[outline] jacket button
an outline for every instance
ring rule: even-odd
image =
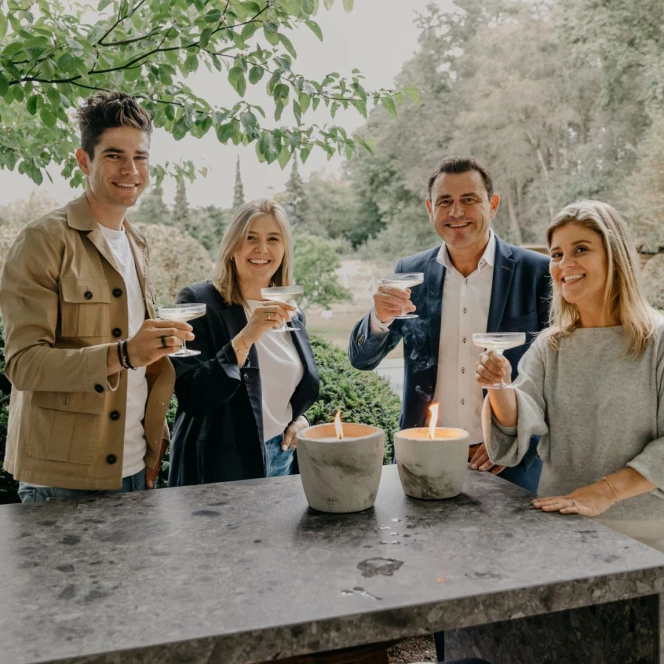
[[[434,384],[430,383],[428,384],[428,388],[430,391],[433,390],[433,385]]]
[[[114,288],[112,291],[112,295],[115,297],[121,297],[123,293],[122,289],[120,288]]]
[[[109,454],[106,458],[107,463],[111,465],[115,464],[117,461],[117,456],[113,454]]]
[[[109,414],[111,420],[117,420],[120,418],[120,414],[118,411],[114,410],[115,411],[111,411],[110,416]]]
[[[244,374],[243,375],[243,379],[246,381],[250,380],[249,379],[249,375],[246,373]]]
[[[365,335],[361,335],[358,339],[358,341],[357,342],[359,346],[363,345],[365,341]]]
[[[117,338],[121,336],[122,332],[120,328],[115,328],[114,330],[113,328],[112,335]]]
[[[84,298],[87,300],[89,300],[93,298],[93,295],[91,291],[86,291],[84,294]]]
[[[94,389],[99,393],[103,393],[104,391],[104,387],[100,384],[96,384]]]

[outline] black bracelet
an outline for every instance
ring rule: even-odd
[[[118,357],[121,367],[126,369],[127,367],[125,366],[122,354],[122,341],[118,341],[117,344],[117,349]]]
[[[126,338],[122,343],[122,348],[124,359],[125,360],[126,368],[134,370],[137,369],[131,363],[129,358],[128,353],[127,347],[128,341]]]

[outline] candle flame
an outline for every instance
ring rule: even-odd
[[[434,439],[435,435],[438,418],[439,404],[434,402],[429,408],[430,414],[431,415],[430,419],[428,437],[430,439]]]
[[[335,416],[334,422],[336,434],[338,440],[343,440],[344,436],[343,431],[341,420],[341,409],[339,409]]]

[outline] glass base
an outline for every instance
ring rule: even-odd
[[[185,357],[199,355],[201,351],[188,349],[189,348],[182,348],[175,352],[170,354],[169,357]]]
[[[494,384],[492,385],[487,387],[486,389],[498,390],[503,389],[514,389],[514,386],[511,384],[500,383],[502,384]]]
[[[409,319],[418,318],[420,317],[416,314],[402,314],[404,315],[395,316],[394,319]]]
[[[284,327],[280,327],[276,329],[272,330],[275,332],[283,332],[298,331],[302,328],[290,327],[292,326],[288,326]]]

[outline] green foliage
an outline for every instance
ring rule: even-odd
[[[375,159],[360,153],[350,160],[348,174],[361,207],[356,226],[370,239],[369,250],[394,258],[435,245],[436,237],[424,229],[424,202],[428,177],[442,157],[458,154],[476,156],[490,168],[502,203],[493,225],[504,238],[515,243],[541,243],[547,223],[564,205],[581,198],[599,198],[615,204],[619,210],[641,205],[628,216],[635,221],[645,215],[649,228],[664,226],[659,194],[649,195],[661,180],[662,132],[656,128],[658,118],[664,118],[664,3],[658,0],[600,2],[591,0],[456,0],[451,10],[433,2],[417,22],[421,31],[419,51],[404,66],[396,84],[401,87],[416,85],[421,92],[421,106],[406,99],[395,121],[386,107],[374,109],[364,130],[374,136],[378,150]],[[624,185],[628,177],[632,186],[627,194]],[[652,246],[660,246],[651,232]]]
[[[398,422],[400,410],[400,400],[392,390],[388,381],[372,372],[363,372],[355,369],[351,366],[345,351],[314,335],[311,341],[321,381],[319,399],[306,414],[309,422],[313,425],[332,421],[337,410],[341,407],[343,421],[366,424],[382,428],[386,435],[384,462],[391,463],[393,448],[393,435],[398,429]]]
[[[77,146],[72,113],[82,100],[94,91],[120,89],[142,98],[144,106],[154,114],[155,123],[179,140],[189,135],[200,139],[212,130],[221,144],[255,143],[259,160],[284,165],[298,152],[304,162],[313,148],[321,148],[328,154],[354,154],[358,147],[371,148],[366,141],[354,139],[338,126],[307,123],[308,116],[322,103],[333,117],[338,109],[354,107],[366,116],[368,101],[391,108],[398,106],[401,97],[388,90],[369,91],[364,88],[362,75],[355,69],[348,79],[333,71],[320,81],[305,78],[294,69],[297,55],[288,34],[299,28],[310,30],[322,40],[322,33],[316,21],[320,0],[99,0],[96,13],[83,4],[41,0],[19,4],[0,1],[0,150],[0,168],[17,169],[40,185],[50,164],[58,165],[74,187],[83,184],[83,174],[75,168],[74,151]],[[206,91],[218,87],[219,79],[227,80],[234,92],[228,107],[217,107],[186,84],[188,76],[204,66],[217,83],[206,87]],[[249,86],[262,85],[271,99],[274,122],[268,120],[266,110],[244,99]],[[193,164],[167,164],[153,168],[158,185],[167,172],[194,176]],[[286,108],[295,120],[291,125],[278,125]],[[334,0],[324,0],[327,9]],[[344,0],[347,10],[353,3]]]
[[[245,200],[244,193],[244,189],[241,176],[240,164],[240,160],[238,156],[236,166],[236,175],[234,187],[233,210],[235,210],[244,204]]]
[[[299,172],[297,157],[292,160],[292,168],[291,173],[286,185],[286,191],[283,203],[288,213],[292,226],[299,226],[306,223],[310,218],[310,209],[308,197],[304,182]]]
[[[331,304],[350,300],[352,296],[350,292],[339,284],[336,271],[340,266],[340,261],[336,251],[337,242],[312,235],[306,232],[296,232],[294,237],[295,251],[294,249],[295,279],[296,283],[304,286],[305,295],[301,306],[305,309],[311,305],[317,305],[329,310]]]

